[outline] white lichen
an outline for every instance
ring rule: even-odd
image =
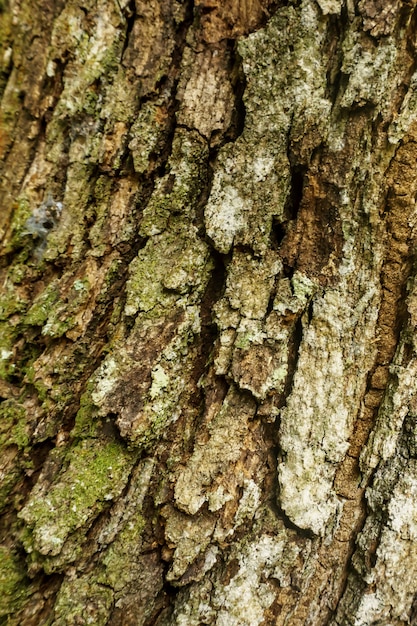
[[[271,605],[275,597],[274,584],[267,579],[275,578],[282,584],[287,582],[284,572],[285,566],[282,562],[283,551],[285,550],[285,543],[276,537],[262,536],[257,541],[253,541],[244,547],[241,553],[237,555],[239,567],[238,571],[224,588],[218,588],[214,602],[219,606],[216,622],[217,626],[257,626],[264,622],[266,609]]]

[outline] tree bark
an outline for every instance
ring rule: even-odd
[[[1,471],[0,623],[9,625],[240,626],[404,625],[417,623],[417,294],[415,254],[417,215],[417,2],[413,0],[222,0],[4,0],[0,5],[0,228],[2,233],[0,321]]]

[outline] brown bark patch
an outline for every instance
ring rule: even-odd
[[[216,43],[223,39],[231,38],[233,39],[252,32],[261,26],[269,16],[274,4],[273,0],[197,0],[196,5],[196,9],[201,18],[201,24],[204,40],[208,43]]]
[[[281,247],[281,254],[286,264],[303,272],[308,276],[317,276],[325,281],[334,274],[334,270],[342,256],[343,235],[337,207],[339,202],[338,197],[338,191],[333,185],[326,183],[322,176],[310,172],[306,182],[296,222],[290,227]]]

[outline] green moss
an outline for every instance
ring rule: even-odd
[[[20,450],[28,446],[30,441],[26,419],[26,411],[24,407],[16,401],[12,399],[3,401],[0,407],[0,446],[15,444]]]
[[[102,91],[107,81],[106,77],[112,76],[120,63],[121,48],[123,44],[122,37],[122,30],[111,24],[112,4],[98,19],[102,23],[106,23],[106,27],[85,23],[84,16],[77,5],[68,3],[54,22],[53,48],[50,53],[50,58],[60,58],[63,50],[73,55],[74,75],[72,81],[68,82],[56,110],[59,115],[85,113],[97,119],[101,115]]]
[[[96,406],[91,397],[92,390],[89,387],[86,392],[81,397],[80,402],[80,406],[75,419],[75,425],[71,435],[74,437],[87,437],[96,436],[99,425],[99,423],[96,418]]]
[[[29,384],[33,385],[37,392],[39,400],[43,403],[47,401],[49,396],[50,390],[45,384],[42,379],[36,376],[36,372],[33,365],[33,359],[29,359],[31,360],[26,364],[24,369],[25,375],[25,379]]]
[[[107,287],[111,287],[115,281],[119,280],[121,271],[121,266],[122,262],[120,258],[116,258],[110,264],[105,277],[104,283]]]
[[[178,129],[174,139],[171,156],[169,160],[167,175],[159,182],[150,200],[143,213],[140,231],[143,236],[151,236],[165,230],[170,216],[178,214],[185,216],[193,214],[201,192],[206,184],[208,176],[208,147],[199,134],[182,129]]]
[[[9,318],[12,314],[20,312],[26,308],[27,302],[24,298],[23,300],[21,296],[17,291],[13,284],[8,283],[6,287],[0,297],[0,320],[5,320]]]
[[[90,284],[87,278],[76,280],[64,301],[57,302],[55,306],[52,306],[46,322],[42,329],[42,334],[52,337],[60,337],[76,325],[76,315],[85,303],[88,298],[90,289]]]
[[[73,623],[84,623],[88,618],[93,624],[100,623],[101,617],[105,618],[107,600],[111,597],[115,600],[122,595],[126,595],[129,585],[134,590],[137,586],[137,581],[141,574],[141,567],[140,560],[142,537],[146,522],[142,514],[142,504],[149,482],[152,471],[153,463],[146,461],[135,469],[129,487],[130,496],[126,499],[125,504],[119,511],[123,514],[123,518],[119,520],[117,536],[111,538],[111,542],[100,554],[93,570],[74,578],[70,577],[65,579],[57,597],[56,610],[55,616],[63,620],[55,623],[69,624],[75,616],[80,620]],[[103,593],[105,589],[110,594]]]
[[[12,375],[14,374],[15,369],[15,365],[13,362],[13,346],[16,335],[16,329],[8,322],[0,322],[0,379],[7,380]]]
[[[166,308],[172,308],[178,299],[178,294],[192,293],[188,298],[188,303],[192,304],[198,300],[208,281],[213,266],[208,246],[198,238],[189,225],[182,225],[181,220],[175,228],[173,224],[169,231],[156,236],[149,240],[146,246],[131,263],[129,269],[129,279],[127,283],[127,299],[125,311],[127,315],[134,315],[139,311],[148,312],[158,305],[162,305]]]
[[[27,265],[23,264],[24,265],[17,263],[9,268],[9,276],[11,281],[16,285],[21,284],[26,277],[28,273],[28,269],[29,269]]]
[[[13,135],[13,130],[17,120],[17,115],[21,108],[21,104],[20,97],[21,93],[20,86],[22,77],[19,75],[19,71],[16,66],[17,48],[16,38],[14,38],[13,45],[13,56],[14,66],[8,78],[7,85],[7,89],[4,90],[3,97],[1,101],[0,116],[0,127],[2,130],[2,144],[11,144]],[[2,29],[2,25],[3,19],[0,19],[0,34]]]
[[[13,209],[11,225],[11,237],[7,245],[4,252],[9,253],[17,248],[22,247],[26,242],[30,242],[30,238],[27,233],[26,224],[27,219],[29,218],[32,212],[29,201],[26,197],[21,197],[16,200]]]
[[[128,565],[132,556],[141,544],[141,538],[145,524],[145,520],[142,515],[138,514],[134,518],[129,521],[118,535],[115,540],[107,550],[102,562],[105,567],[105,571],[99,579],[99,581],[111,586],[116,591],[122,591],[128,584],[133,582],[131,570]]]
[[[166,251],[166,247],[158,241],[149,240],[144,250],[140,250],[138,256],[131,263],[129,269],[129,278],[127,284],[127,300],[125,309],[126,315],[134,315],[139,311],[147,312],[154,308],[157,304],[169,300],[172,307],[177,298],[163,293],[162,276],[167,270],[163,264],[163,255]]]
[[[129,145],[133,158],[134,168],[137,173],[143,173],[147,171],[150,163],[150,157],[152,153],[158,154],[163,145],[167,131],[164,123],[161,126],[161,121],[164,122],[164,113],[162,106],[149,101],[142,106],[131,129],[131,134],[133,138]]]
[[[20,562],[15,554],[9,549],[0,545],[0,617],[4,617],[13,613],[20,608],[27,595],[28,586],[25,575],[24,565]]]
[[[106,133],[112,132],[114,128],[114,120],[123,122],[129,125],[132,123],[137,106],[137,83],[128,79],[126,75],[127,71],[121,64],[119,59],[116,63],[115,71],[112,76],[112,82],[107,85],[105,101],[101,108],[101,119],[106,120],[105,129]]]
[[[59,300],[60,296],[56,280],[55,282],[54,280],[35,300],[25,316],[23,321],[26,325],[33,326],[43,326],[43,325],[51,314],[54,307]]]
[[[0,486],[0,513],[9,504],[12,499],[14,502],[14,497],[10,495],[13,491],[16,485],[22,477],[22,471],[17,463],[8,467],[6,471],[2,470],[2,480]]]
[[[86,90],[84,95],[83,108],[84,113],[88,115],[94,116],[96,112],[97,104],[99,100],[99,95],[94,86],[95,85],[90,85]]]
[[[73,579],[65,579],[58,594],[55,607],[54,626],[77,626],[81,624],[94,624],[94,626],[105,626],[108,622],[109,615],[113,602],[113,593],[110,588],[93,581],[87,574],[86,576]]]
[[[156,441],[159,439],[175,415],[176,403],[164,397],[164,402],[159,404],[153,411],[151,406],[145,413],[144,418],[131,434],[130,440],[134,445],[147,450],[151,449]]]
[[[48,286],[37,298],[26,314],[23,319],[23,324],[30,326],[38,326],[42,327],[42,334],[52,337],[60,337],[77,324],[75,318],[77,313],[88,297],[90,286],[88,279],[77,279],[63,301],[58,282],[56,281],[51,282]]]
[[[46,492],[35,492],[20,515],[31,529],[32,538],[26,545],[28,550],[36,549],[42,555],[58,555],[69,536],[81,527],[88,527],[99,513],[115,498],[119,495],[127,480],[135,459],[134,454],[127,451],[123,445],[115,442],[107,442],[94,439],[88,439],[81,442],[70,449],[65,458],[65,466],[55,479],[51,486],[45,487]]]
[[[2,461],[0,489],[0,511],[10,502],[9,495],[13,490],[17,482],[21,479],[23,470],[32,468],[32,461],[26,451],[30,443],[30,434],[25,407],[13,399],[6,399],[0,405],[0,457]]]

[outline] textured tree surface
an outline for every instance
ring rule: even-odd
[[[2,0],[0,7],[0,227],[3,241],[0,270],[0,456],[1,478],[0,623],[9,625],[240,626],[396,626],[417,623],[417,268],[415,258],[417,218],[417,0],[55,0]]]

